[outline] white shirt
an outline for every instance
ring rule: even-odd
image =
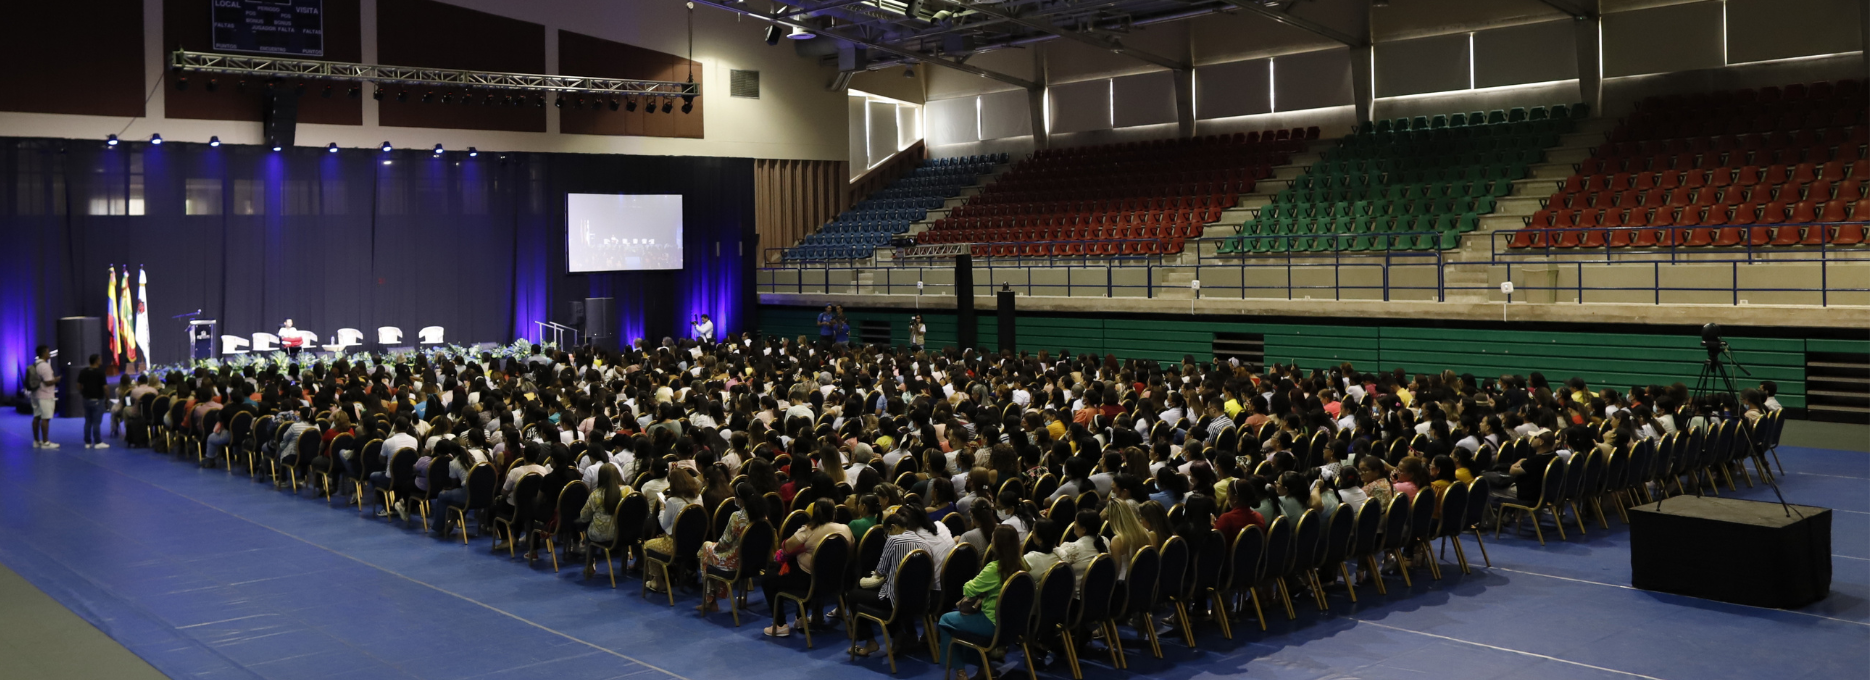
[[[415,436],[401,431],[384,440],[381,450],[381,457],[387,461],[398,451],[404,448],[417,448],[419,443]]]
[[[697,338],[703,341],[711,342],[714,340],[715,326],[711,320],[705,319],[694,325]]]

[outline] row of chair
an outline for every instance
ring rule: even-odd
[[[1179,235],[1163,234],[1133,234],[1126,238],[1111,237],[1066,241],[1026,242],[973,242],[968,251],[976,258],[996,257],[1111,257],[1173,255],[1182,253],[1186,246],[1186,239]]]
[[[782,258],[789,260],[838,260],[870,258],[876,248],[888,245],[896,234],[908,233],[910,225],[926,218],[928,211],[941,208],[949,198],[960,194],[963,188],[974,185],[980,175],[991,171],[994,163],[1004,161],[1004,154],[939,159],[926,159],[911,173],[895,180],[887,187],[869,196],[793,246],[782,251]]]
[[[1865,243],[1865,226],[1861,224],[1811,225],[1732,227],[1649,228],[1643,227],[1548,228],[1533,226],[1500,232],[1507,240],[1508,247],[1513,249],[1582,248],[1757,247],[1829,246],[1834,247],[1856,246]]]
[[[1582,170],[1560,182],[1557,194],[1574,195],[1583,193],[1662,190],[1694,190],[1704,187],[1723,188],[1731,186],[1750,187],[1763,185],[1776,187],[1787,185],[1798,187],[1824,182],[1829,190],[1829,184],[1849,182],[1860,197],[1862,185],[1870,180],[1870,161],[1858,161],[1848,166],[1835,161],[1821,164],[1721,167],[1710,170],[1674,170],[1603,173],[1588,173]]]
[[[1817,200],[1726,203],[1675,205],[1609,205],[1593,207],[1545,208],[1525,218],[1526,226],[1542,228],[1595,227],[1665,227],[1732,226],[1854,222],[1870,221],[1870,199],[1854,201],[1831,200],[1822,202]]]
[[[1610,167],[1591,170],[1595,172],[1606,171],[1700,167],[1709,170],[1724,164],[1734,165],[1837,161],[1850,163],[1863,156],[1862,146],[1870,140],[1870,129],[1863,125],[1851,127],[1797,128],[1786,131],[1735,134],[1719,133],[1701,136],[1675,136],[1639,141],[1606,141],[1592,148],[1593,160]],[[1781,156],[1791,157],[1785,161],[1774,160]]]
[[[1583,119],[1589,116],[1590,106],[1584,102],[1569,105],[1559,104],[1550,106],[1518,107],[1485,111],[1460,112],[1427,116],[1404,117],[1364,122],[1360,124],[1355,136],[1372,136],[1386,133],[1481,126],[1490,126],[1533,121]]]
[[[1037,241],[1092,241],[1138,239],[1195,239],[1202,235],[1204,228],[1200,223],[1185,222],[1164,224],[1087,224],[1083,225],[997,226],[924,232],[918,235],[918,244],[965,243],[987,243]]]
[[[1217,244],[1216,255],[1269,255],[1280,256],[1298,253],[1374,252],[1385,251],[1445,251],[1460,248],[1462,231],[1449,230],[1397,233],[1386,232],[1332,233],[1316,235],[1286,235],[1277,233],[1251,234],[1221,238]]]
[[[1770,104],[1805,100],[1824,101],[1834,98],[1847,101],[1862,101],[1866,95],[1862,82],[1852,79],[1844,79],[1836,82],[1822,81],[1763,87],[1664,95],[1651,95],[1638,102],[1638,112],[1653,112],[1675,110],[1699,110],[1739,104]]]

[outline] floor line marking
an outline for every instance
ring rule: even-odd
[[[1835,475],[1797,471],[1785,472],[1781,474],[1827,477],[1856,480],[1860,481],[1870,479],[1862,476]]]
[[[1452,642],[1532,657],[1576,666],[1648,680],[1663,680],[1656,677],[1568,660],[1547,655],[1488,644],[1447,636],[1409,629],[1351,616],[1350,619],[1356,622],[1390,630],[1434,638]]]
[[[1633,586],[1588,580],[1496,566],[1488,569],[1581,583],[1642,592],[1659,592],[1640,589]],[[1736,606],[1798,615],[1861,626],[1870,627],[1870,622],[1854,621],[1793,610],[1762,607],[1735,603],[1721,603]]]
[[[113,467],[75,456],[67,458],[155,488],[188,501],[255,526],[260,527],[398,578],[468,602],[503,615],[525,624],[631,662],[681,680],[693,680],[688,677],[543,625],[464,595],[416,579],[356,557],[316,543],[299,536],[233,513],[199,499],[180,493],[160,484],[132,475]],[[385,664],[400,670],[395,664]]]

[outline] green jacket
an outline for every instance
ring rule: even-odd
[[[998,600],[1003,583],[1000,573],[999,560],[991,562],[973,579],[963,586],[963,597],[981,597],[980,611],[991,621],[997,623],[997,614]]]

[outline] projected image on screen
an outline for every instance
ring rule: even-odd
[[[567,194],[567,259],[570,272],[679,269],[683,267],[683,248],[682,195],[667,195]]]

